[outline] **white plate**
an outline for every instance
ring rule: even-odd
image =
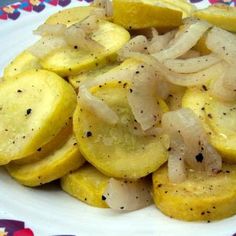
[[[32,229],[37,236],[56,235],[60,234],[79,235],[109,235],[113,236],[118,235],[123,235],[136,236],[140,235],[175,236],[183,235],[193,236],[197,235],[218,236],[229,236],[236,232],[236,217],[229,218],[218,222],[206,223],[191,223],[179,221],[166,217],[153,206],[135,212],[119,214],[108,209],[100,209],[91,207],[84,204],[62,192],[57,185],[48,185],[41,188],[33,189],[22,187],[10,178],[3,169],[0,169],[0,219],[14,219],[26,222],[26,226]],[[32,30],[37,26],[44,21],[47,16],[60,9],[56,7],[49,7],[40,14],[22,14],[20,18],[16,21],[0,21],[0,75],[3,68],[8,64],[11,59],[29,45],[36,39],[32,34]],[[79,5],[84,3],[75,1],[69,6]],[[201,8],[207,1],[199,3]]]

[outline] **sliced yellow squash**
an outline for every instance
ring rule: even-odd
[[[183,18],[184,18],[192,16],[193,12],[197,9],[194,5],[190,3],[186,0],[158,0],[161,2],[165,4],[166,4],[166,6],[172,9],[177,10],[182,12],[183,16]]]
[[[17,80],[6,81],[6,82],[0,84],[0,159],[0,164],[6,164],[12,160],[19,159],[29,155],[39,150],[42,146],[50,141],[65,125],[65,124],[73,114],[76,104],[76,95],[72,87],[60,77],[54,73],[42,70],[35,70],[25,72],[19,75]]]
[[[81,21],[90,15],[90,13],[96,9],[96,8],[89,6],[81,6],[79,7],[75,7],[63,10],[60,11],[50,16],[45,22],[47,24],[64,24],[68,26],[69,26],[77,22]]]
[[[153,175],[153,195],[156,206],[166,215],[177,219],[189,221],[206,221],[217,220],[232,216],[232,215],[236,214],[236,165],[230,165],[224,164],[221,172],[213,176],[207,176],[207,173],[190,171],[188,173],[188,177],[184,182],[176,184],[177,183],[171,183],[168,178],[167,167],[166,165],[157,170]]]
[[[14,79],[18,78],[16,76],[19,74],[28,70],[35,69],[40,69],[41,67],[40,62],[39,64],[39,59],[34,56],[28,52],[26,51],[24,51],[18,55],[4,70],[4,76],[3,74],[4,80]]]
[[[105,200],[104,196],[103,195],[108,184],[109,178],[101,173],[94,167],[88,164],[86,164],[86,165],[73,172],[66,175],[61,179],[61,186],[63,190],[67,193],[80,200],[90,205],[102,208],[106,208],[108,207],[104,200]]]
[[[209,135],[211,144],[221,153],[223,160],[229,162],[236,163],[236,134],[235,130],[236,114],[235,110],[236,108],[236,103],[230,104],[220,102],[210,96],[208,91],[201,90],[196,88],[188,89],[185,94],[182,101],[182,106],[187,107],[191,109],[199,116],[202,121],[205,129]]]
[[[85,108],[79,102],[73,117],[74,131],[80,147],[80,149],[85,158],[99,170],[106,175],[113,177],[129,179],[136,179],[147,175],[159,168],[167,159],[167,152],[161,142],[161,137],[153,135],[145,136],[135,134],[137,128],[135,120],[130,107],[128,104],[127,95],[129,91],[129,85],[125,82],[118,81],[114,82],[108,82],[101,86],[96,86],[91,89],[91,93],[95,96],[101,99],[118,115],[119,119],[118,124],[109,124],[105,121],[95,115],[93,111]],[[158,100],[161,104],[165,104],[162,100]]]
[[[85,81],[87,80],[91,80],[101,74],[105,73],[114,68],[118,65],[118,62],[109,63],[100,68],[101,67],[97,67],[91,70],[83,72],[77,75],[73,76],[69,76],[68,81],[69,79],[70,84],[76,89],[78,89],[80,84]]]
[[[205,9],[202,9],[195,12],[194,15],[195,16],[200,19],[205,20],[219,27],[229,31],[236,32],[236,8],[234,7],[228,6],[224,4],[214,4]]]
[[[116,57],[116,52],[129,40],[130,36],[126,30],[119,26],[109,22],[105,21],[101,21],[99,24],[98,29],[92,34],[91,38],[97,42],[105,48],[99,52],[91,52],[84,50],[80,49],[76,49],[69,47],[62,48],[56,51],[51,53],[47,56],[41,61],[41,65],[46,69],[53,71],[63,76],[75,75],[87,70],[106,64],[110,60],[114,60]]]
[[[118,24],[128,29],[140,29],[152,27],[156,27],[160,30],[173,28],[179,26],[182,22],[182,12],[180,11],[169,8],[169,5],[164,3],[163,1],[155,0],[114,0],[113,5],[114,10],[113,19],[114,23]]]
[[[38,161],[42,159],[55,150],[60,149],[67,141],[72,132],[72,124],[71,119],[68,123],[67,121],[66,124],[54,138],[50,141],[41,147],[40,151],[37,151],[30,155],[21,159],[18,159],[11,162],[12,163],[19,165],[28,164],[33,162]]]
[[[23,165],[19,165],[11,163],[6,166],[8,173],[16,180],[20,183],[24,185],[32,187],[41,185],[55,180],[80,167],[85,161],[80,153],[77,142],[74,135],[70,135],[66,143],[60,148],[51,152],[41,160],[31,163]]]

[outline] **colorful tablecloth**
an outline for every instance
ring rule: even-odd
[[[46,7],[54,6],[58,6],[65,7],[71,4],[72,1],[84,1],[82,0],[24,0],[20,1],[14,0],[4,0],[0,1],[0,20],[16,20],[21,16],[22,12],[35,13],[39,13],[43,11]],[[224,3],[230,5],[235,5],[236,7],[236,0],[208,0],[209,4],[222,3]],[[191,0],[189,1],[195,4],[197,4],[200,8],[202,3],[205,5],[206,0]],[[91,2],[93,0],[83,0],[87,2]]]

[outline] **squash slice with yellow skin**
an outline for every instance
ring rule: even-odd
[[[101,173],[94,167],[88,164],[84,165],[84,166],[73,172],[68,174],[61,178],[61,186],[64,191],[74,197],[86,203],[87,204],[97,207],[103,208],[107,208],[108,207],[102,197],[108,184],[109,178]]]
[[[205,173],[199,172],[189,171],[187,179],[181,183],[172,183],[168,180],[167,166],[165,165],[153,173],[153,196],[156,206],[166,215],[177,219],[189,221],[208,221],[217,220],[232,216],[236,213],[236,165],[230,165],[224,164],[221,172],[213,176],[209,176]]]
[[[123,28],[107,21],[99,21],[98,29],[93,32],[91,38],[105,48],[101,50],[96,52],[91,52],[87,50],[79,49],[75,49],[68,46],[51,53],[41,60],[42,67],[48,70],[53,71],[62,76],[76,75],[84,71],[87,71],[96,67],[100,65],[104,65],[110,61],[115,60],[116,56],[116,52],[129,40],[130,36],[128,32]]]
[[[109,124],[105,121],[95,115],[93,111],[88,109],[80,104],[80,100],[78,100],[78,104],[73,117],[73,122],[74,132],[79,143],[80,149],[86,160],[96,167],[101,172],[108,176],[120,178],[132,179],[136,179],[147,175],[159,168],[167,159],[167,154],[166,150],[162,144],[160,136],[140,136],[135,134],[135,120],[130,107],[128,103],[127,96],[129,92],[129,87],[128,82],[115,81],[111,82],[111,81],[101,86],[96,86],[90,89],[90,92],[95,96],[103,100],[119,117],[119,122],[116,124]],[[167,106],[160,98],[159,101],[163,111],[168,110]],[[116,68],[106,73],[106,75],[110,73],[114,76],[114,70],[118,70],[125,65],[121,65]]]
[[[32,163],[22,165],[18,165],[13,163],[8,164],[6,167],[10,175],[21,184],[32,187],[41,185],[55,180],[80,167],[85,161],[80,152],[74,135],[70,135],[66,143],[60,148],[48,153],[43,159],[36,161]]]
[[[45,70],[35,70],[25,72],[19,75],[17,80],[8,81],[1,83],[0,88],[0,143],[0,165],[6,164],[11,161],[25,157],[35,152],[44,145],[54,138],[66,124],[73,113],[76,105],[76,95],[71,85],[69,84],[56,74]]]

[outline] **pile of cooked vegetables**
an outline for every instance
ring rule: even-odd
[[[154,202],[163,213],[174,218],[192,221],[208,221],[220,219],[236,214],[236,38],[236,8],[222,5],[214,5],[206,9],[198,10],[185,0],[113,0],[112,3],[106,0],[96,0],[89,6],[66,9],[51,16],[33,32],[41,37],[38,41],[15,58],[4,70],[3,80],[0,84],[0,163],[16,181],[26,186],[34,187],[59,179],[63,190],[69,194],[90,205],[122,211],[130,211],[146,207]]]

